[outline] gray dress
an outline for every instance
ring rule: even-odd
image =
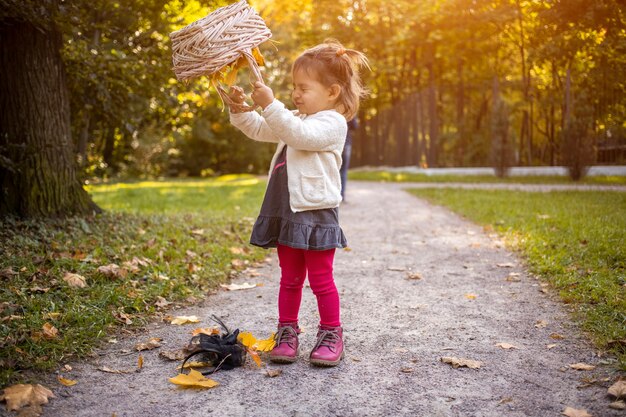
[[[259,247],[268,248],[275,247],[279,244],[299,249],[314,250],[326,250],[334,248],[343,248],[347,246],[347,242],[338,220],[338,208],[314,210],[293,213],[290,207],[287,175],[286,158],[286,145],[277,159],[270,177],[268,185],[259,215],[253,227],[250,243]]]

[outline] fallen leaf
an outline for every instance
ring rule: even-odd
[[[537,328],[545,328],[548,324],[548,322],[544,320],[537,320],[535,326]]]
[[[245,252],[244,248],[236,247],[231,247],[230,250],[231,253],[235,255],[241,255],[245,254]]]
[[[77,288],[83,288],[87,287],[86,279],[82,276],[77,274],[67,272],[64,276],[63,279],[70,287]]]
[[[406,271],[406,269],[405,267],[397,266],[389,266],[387,269],[390,271]]]
[[[551,349],[559,345],[555,344],[549,344],[545,347],[547,347],[547,349]]]
[[[510,262],[506,263],[499,263],[495,265],[502,268],[511,268],[515,267],[515,264]]]
[[[129,316],[122,312],[114,312],[113,315],[116,319],[117,320],[124,324],[128,325],[132,324],[132,321]]]
[[[466,298],[472,300],[476,299],[477,295],[472,293],[468,293],[464,295],[465,297]]]
[[[144,360],[143,355],[140,354],[138,357],[137,368],[137,370],[141,370],[142,369],[144,364]]]
[[[407,273],[407,279],[412,280],[421,280],[422,278],[421,274],[415,272],[413,273]]]
[[[57,312],[49,312],[43,315],[43,317],[44,319],[49,320],[54,320],[60,317],[61,315],[61,313]]]
[[[50,323],[46,322],[42,327],[43,333],[43,337],[50,340],[52,339],[56,339],[58,335],[58,329]]]
[[[217,328],[213,327],[211,328],[197,328],[192,331],[192,336],[195,336],[199,334],[205,334],[210,336],[220,334],[220,330]]]
[[[562,335],[557,333],[553,333],[549,335],[552,339],[559,340],[565,339],[566,338]]]
[[[171,304],[171,302],[167,301],[164,297],[158,296],[157,295],[157,300],[154,305],[158,308],[163,308]]]
[[[236,269],[240,269],[246,266],[246,261],[241,259],[234,259],[232,260],[231,261],[231,266]]]
[[[414,368],[410,367],[402,367],[401,370],[401,372],[406,373],[410,373],[414,372]]]
[[[496,346],[506,350],[511,349],[518,349],[518,347],[514,345],[506,343],[497,343]]]
[[[186,362],[184,366],[181,365],[177,367],[178,370],[183,369],[202,368],[212,366],[212,363],[208,362],[204,362],[193,361],[189,362]]]
[[[169,379],[170,382],[174,384],[186,387],[205,388],[212,388],[219,385],[219,383],[213,380],[205,378],[200,372],[191,369],[189,374],[179,374],[175,377]]]
[[[596,366],[584,363],[578,363],[574,364],[570,364],[569,367],[576,370],[592,370],[596,368]]]
[[[182,325],[190,323],[197,323],[201,320],[196,316],[176,316],[171,322],[171,324]]]
[[[65,386],[72,386],[76,384],[77,382],[77,381],[64,378],[63,377],[59,375],[57,378],[60,383]]]
[[[594,417],[585,410],[579,409],[575,409],[570,407],[566,407],[562,414],[563,415],[570,417]]]
[[[507,276],[506,281],[511,282],[519,282],[521,281],[520,277],[520,273],[514,272],[512,272]]]
[[[18,384],[5,388],[0,396],[0,401],[5,401],[7,410],[10,411],[15,411],[27,406],[40,406],[48,403],[48,399],[56,397],[51,391],[45,387],[39,384]]]
[[[159,352],[159,356],[163,358],[168,360],[175,361],[184,360],[187,355],[187,353],[182,349],[177,349],[179,350],[169,351],[161,351]]]
[[[608,389],[608,394],[618,399],[622,398],[626,398],[626,380],[620,380],[615,383],[610,387]]]
[[[276,377],[282,374],[282,370],[280,369],[269,369],[266,371],[266,375],[269,377]]]
[[[259,340],[249,332],[241,332],[238,336],[237,340],[243,345],[253,350],[263,352],[270,351],[275,347],[274,333],[268,338],[264,340]]]
[[[451,365],[455,368],[462,367],[467,367],[473,369],[477,369],[482,366],[482,362],[468,359],[452,357],[442,357],[441,360],[442,362],[447,363]]]
[[[257,287],[257,284],[252,284],[245,282],[242,284],[230,284],[226,285],[224,284],[220,284],[220,286],[230,291],[242,290],[247,289],[251,289]]]
[[[204,235],[205,232],[204,229],[194,229],[190,231],[193,235],[197,235],[200,236]]]
[[[148,339],[148,341],[144,343],[140,343],[135,346],[135,351],[151,350],[156,348],[161,347],[161,343],[162,339],[157,337],[153,337],[153,338]]]
[[[100,366],[102,367],[97,367],[96,369],[103,372],[117,374],[124,374],[134,372],[134,370],[119,370],[110,368],[106,366]]]
[[[129,272],[124,268],[122,268],[116,264],[113,263],[108,265],[97,267],[97,271],[106,276],[110,278],[125,278]]]
[[[260,369],[261,365],[262,367],[262,362],[260,357],[257,351],[253,350],[250,348],[246,348],[247,351],[249,355]]]
[[[622,401],[624,400],[618,400],[620,401],[615,401],[609,404],[609,407],[613,409],[621,410],[625,410],[626,408],[626,402]]]

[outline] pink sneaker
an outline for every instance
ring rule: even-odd
[[[342,327],[338,327],[320,326],[317,335],[317,342],[310,355],[310,360],[311,364],[319,366],[337,366],[344,356],[343,333]]]
[[[281,363],[292,363],[296,361],[298,353],[298,348],[299,344],[298,337],[300,330],[297,323],[279,323],[277,332],[275,336],[276,345],[270,353],[269,357],[272,362]]]

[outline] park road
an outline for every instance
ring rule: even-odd
[[[265,364],[260,370],[250,361],[245,367],[219,372],[212,377],[221,385],[209,390],[182,389],[167,381],[177,374],[176,363],[160,359],[158,351],[182,348],[189,340],[192,328],[214,326],[209,317],[215,313],[229,325],[265,338],[275,329],[279,271],[275,251],[267,252],[272,260],[240,274],[234,282],[262,282],[264,286],[238,291],[221,291],[207,297],[200,305],[172,312],[172,315],[198,315],[202,323],[182,327],[158,322],[148,326],[145,332],[132,337],[118,337],[119,342],[103,348],[95,360],[71,364],[74,370],[63,374],[79,383],[67,388],[53,382],[56,398],[43,408],[45,416],[218,416],[222,417],[309,416],[486,416],[559,416],[566,407],[585,409],[594,417],[623,415],[621,411],[610,409],[606,390],[616,377],[579,330],[563,304],[526,271],[519,258],[505,249],[497,237],[443,208],[429,204],[401,190],[405,185],[350,182],[347,203],[340,208],[340,220],[349,242],[349,250],[337,250],[334,272],[341,297],[347,356],[339,367],[327,369],[311,367],[307,354],[314,343],[318,315],[312,290],[305,288],[301,312],[301,350],[298,362],[290,365]],[[138,353],[132,347],[152,336],[164,339],[162,348],[142,352],[145,363],[140,373],[115,374],[100,372],[96,368],[130,369],[136,366]],[[457,368],[441,361],[442,357],[468,358],[483,363],[479,369]],[[598,366],[592,371],[576,371],[568,365],[582,362]],[[266,375],[267,368],[283,370],[281,375],[271,378]],[[498,343],[512,344],[517,348],[503,349]]]

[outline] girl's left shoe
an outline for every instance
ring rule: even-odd
[[[320,326],[317,335],[317,342],[310,355],[310,363],[319,366],[325,366],[329,367],[338,365],[342,359],[344,355],[343,334],[343,330],[341,326],[336,327],[324,326]]]

